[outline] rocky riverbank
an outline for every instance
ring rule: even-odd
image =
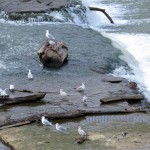
[[[18,90],[24,89],[36,92],[45,92],[47,93],[44,99],[40,102],[16,104],[12,105],[4,105],[0,106],[0,138],[4,143],[8,145],[13,149],[20,150],[31,149],[35,150],[56,149],[66,149],[70,150],[79,149],[106,149],[111,150],[116,149],[120,150],[126,148],[128,142],[128,149],[149,149],[148,141],[149,137],[149,115],[143,113],[148,112],[144,104],[144,101],[137,101],[136,103],[131,103],[125,99],[132,99],[139,96],[143,100],[144,96],[139,92],[138,87],[131,87],[128,80],[121,78],[117,78],[99,73],[107,73],[111,70],[120,65],[124,66],[125,63],[121,64],[122,61],[118,58],[119,53],[112,47],[111,43],[104,39],[98,34],[89,30],[89,32],[82,37],[78,36],[83,33],[76,26],[76,30],[72,30],[73,26],[69,32],[67,26],[65,35],[70,48],[70,53],[76,52],[85,56],[87,61],[92,57],[93,59],[91,62],[101,67],[95,69],[90,62],[91,68],[94,72],[90,75],[86,72],[82,74],[78,75],[77,70],[71,69],[78,67],[79,73],[83,71],[85,67],[89,66],[73,55],[70,58],[69,62],[72,66],[67,70],[66,68],[70,65],[64,67],[64,71],[72,72],[72,74],[66,76],[61,72],[54,70],[48,73],[42,69],[36,70],[39,66],[33,62],[30,62],[31,57],[24,57],[25,60],[34,65],[33,69],[35,78],[31,81],[27,80],[24,72],[20,77],[20,73],[9,74],[9,78],[1,81],[1,86],[6,87],[13,82]],[[35,14],[52,10],[57,10],[70,4],[67,0],[44,1],[40,0],[36,1],[31,0],[13,1],[9,5],[10,1],[4,0],[0,4],[0,9],[9,13],[28,13],[35,12]],[[32,48],[28,47],[28,40],[34,36],[37,37],[45,34],[45,28],[39,30],[38,31],[35,26],[30,31],[22,28],[23,30],[19,31],[19,27],[15,32],[15,34],[23,32],[23,36],[16,36],[16,39],[27,37],[24,41],[21,47],[26,46],[22,49],[26,52],[20,55],[25,56],[27,54],[26,50],[32,51]],[[77,128],[80,124],[89,136],[87,141],[79,147],[75,140],[79,137],[77,132]],[[56,131],[55,126],[56,122],[60,123],[69,128],[69,134],[62,134]],[[41,117],[43,115],[48,117],[50,121],[52,121],[53,126],[46,128],[41,124]],[[84,92],[79,92],[75,89],[84,82],[86,87]],[[99,53],[93,54],[93,53],[87,58],[87,52],[93,52],[93,44],[98,46],[94,49],[99,49]],[[59,93],[60,87],[69,95],[63,99]],[[103,104],[102,100],[114,99],[120,102],[116,102]],[[63,32],[55,27],[61,40]],[[35,46],[42,39],[30,42]],[[82,99],[84,95],[87,96],[87,101],[83,103]],[[99,41],[95,43],[95,39],[91,40],[95,35]],[[95,60],[97,55],[101,61],[96,62]],[[91,48],[92,51],[88,51],[85,45]],[[8,41],[9,45],[15,45],[15,43]],[[87,43],[80,43],[81,38]],[[13,29],[9,26],[4,33],[5,34],[8,29]],[[73,43],[78,43],[77,45],[73,45]],[[22,126],[29,123],[30,125]],[[72,32],[74,33],[73,35],[69,34]],[[8,58],[12,59],[12,55]],[[58,73],[60,77],[56,77]],[[53,31],[54,27],[50,29]],[[125,137],[123,133],[127,134]],[[114,59],[111,58],[115,55]],[[76,60],[78,63],[74,63]],[[23,70],[26,68],[20,68]],[[3,77],[6,77],[4,73]],[[77,29],[79,33],[77,34]]]
[[[23,150],[29,147],[36,150],[41,149],[45,149],[49,147],[53,149],[58,149],[59,146],[63,149],[67,149],[72,150],[76,149],[79,145],[75,142],[78,137],[77,130],[77,126],[80,125],[84,127],[89,135],[89,139],[80,149],[85,149],[88,147],[95,149],[100,146],[102,149],[106,148],[110,149],[111,148],[116,149],[116,147],[121,147],[120,143],[118,142],[118,138],[109,138],[116,135],[120,138],[120,133],[127,131],[124,129],[122,129],[122,123],[127,121],[127,129],[130,129],[130,125],[128,123],[132,122],[135,124],[144,123],[144,128],[147,128],[147,123],[149,123],[150,118],[142,113],[146,111],[146,110],[141,102],[139,102],[133,105],[130,104],[124,100],[120,102],[115,103],[103,104],[99,100],[103,98],[126,95],[141,95],[138,90],[138,86],[134,89],[131,88],[128,81],[122,78],[117,78],[100,74],[97,74],[91,78],[87,77],[78,78],[74,79],[74,83],[69,81],[73,78],[64,78],[64,82],[58,81],[59,85],[53,84],[57,81],[49,81],[43,82],[43,86],[38,84],[35,80],[34,87],[28,85],[27,86],[29,90],[36,91],[45,91],[48,86],[51,88],[42,102],[33,103],[28,104],[16,105],[1,106],[1,111],[0,122],[2,127],[0,133],[0,137],[2,141],[7,144],[14,149],[19,150]],[[141,131],[138,132],[134,127],[127,138],[121,137],[122,142],[125,146],[125,141],[130,141],[131,135],[134,134],[135,138],[135,142],[133,141],[130,146],[136,147],[136,141],[140,141],[141,136],[135,137],[140,132],[146,139],[148,135]],[[69,135],[58,133],[55,128],[55,123],[58,122],[63,124],[69,128]],[[49,128],[44,128],[40,120],[42,115],[46,115],[53,124],[53,126]],[[20,122],[24,122],[30,120],[27,124],[33,122],[33,124],[22,127],[18,127],[14,129],[10,128],[13,126],[6,126],[4,125],[14,124]],[[84,92],[77,92],[75,88],[79,85],[76,83],[80,83],[83,81],[85,82],[86,88]],[[69,94],[66,98],[62,98],[59,94],[59,90],[53,90],[61,87]],[[84,119],[89,115],[94,115],[93,118],[95,118],[98,114],[104,117],[100,119],[95,119],[84,121]],[[114,125],[109,126],[112,118],[112,123],[117,123],[118,128],[116,132],[112,133]],[[85,94],[88,98],[86,103],[82,102],[82,98]],[[147,142],[144,141],[137,145],[143,146],[147,146]],[[108,126],[109,132],[106,131],[106,125]],[[116,117],[119,122],[114,121]],[[135,114],[137,112],[141,112],[141,114]],[[124,116],[129,116],[124,120]],[[56,141],[60,141],[58,146]],[[63,86],[69,83],[67,87]],[[130,117],[131,113],[135,113]],[[107,116],[111,115],[111,119]],[[102,125],[103,120],[105,125]],[[105,140],[105,144],[101,144],[104,142]],[[104,133],[100,133],[104,131],[105,129]],[[109,140],[111,141],[109,145]],[[53,85],[52,87],[49,85]]]

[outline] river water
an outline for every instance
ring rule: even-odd
[[[82,0],[82,4],[86,7],[90,6],[94,6],[106,9],[106,11],[111,16],[115,23],[116,24],[111,24],[107,18],[100,12],[93,12],[87,9],[85,13],[74,13],[80,9],[80,6],[68,10],[72,19],[66,18],[62,12],[55,12],[51,13],[52,16],[61,21],[55,22],[46,22],[41,19],[37,20],[31,18],[27,21],[12,21],[2,16],[0,20],[0,67],[0,88],[7,88],[10,84],[14,84],[18,89],[20,88],[50,91],[58,91],[60,87],[64,88],[68,86],[73,87],[74,83],[80,83],[86,78],[87,81],[93,79],[98,80],[97,73],[92,70],[102,68],[107,65],[107,69],[105,73],[109,73],[115,76],[119,76],[127,78],[130,81],[134,81],[138,83],[140,89],[146,97],[149,103],[150,101],[150,78],[149,80],[150,73],[149,69],[150,57],[149,46],[150,48],[150,20],[149,15],[150,1],[148,0],[90,0]],[[46,41],[45,32],[48,28],[51,34],[53,34],[57,40],[64,41],[69,49],[69,60],[66,65],[59,69],[42,69],[37,55],[37,51],[44,40]],[[12,118],[23,116],[27,114],[30,115],[34,112],[38,112],[39,109],[43,110],[46,106],[40,103],[33,107],[27,105],[12,107],[4,107],[4,109],[0,111],[2,116],[12,115]],[[31,69],[35,79],[31,82],[27,80],[28,69]],[[110,118],[106,116],[106,122],[112,118],[115,120],[114,116]],[[130,117],[124,117],[127,122],[131,120]],[[93,117],[87,117],[88,121],[92,120]],[[119,58],[125,61],[125,63],[119,60]],[[105,119],[100,118],[100,122]],[[2,11],[1,16],[5,15]],[[47,79],[51,84],[47,83]]]
[[[150,45],[149,43],[150,37],[149,33],[150,29],[149,8],[150,5],[149,0],[140,1],[132,0],[119,1],[121,0],[82,0],[82,4],[87,7],[90,6],[94,6],[106,9],[106,12],[111,16],[115,23],[116,24],[111,24],[104,14],[100,12],[93,12],[87,9],[85,13],[75,13],[80,10],[80,6],[73,8],[72,6],[68,11],[72,17],[72,20],[68,19],[62,12],[52,12],[50,15],[61,21],[57,22],[45,22],[38,16],[38,21],[31,18],[27,22],[23,21],[11,21],[1,16],[0,22],[0,57],[1,55],[0,64],[1,88],[6,88],[10,84],[19,84],[16,79],[25,79],[29,68],[31,69],[34,75],[38,78],[40,83],[41,78],[46,78],[50,77],[58,78],[84,76],[92,76],[95,74],[90,68],[100,68],[113,62],[113,65],[109,66],[113,75],[127,78],[129,80],[137,82],[141,90],[150,102],[150,94],[149,64],[150,56],[149,49]],[[46,69],[42,70],[38,59],[37,52],[41,44],[45,39],[45,30],[49,29],[56,39],[65,42],[69,49],[69,63],[60,69]],[[125,64],[120,62],[118,56],[126,62],[132,70],[130,70]],[[0,14],[4,17],[4,11]],[[108,53],[103,53],[105,49]],[[99,56],[104,59],[102,61]],[[106,72],[109,73],[110,69]]]
[[[130,67],[132,68],[132,72],[128,72],[124,66],[121,66],[115,70],[114,71],[114,75],[119,76],[125,77],[129,80],[137,82],[139,85],[141,90],[144,94],[150,103],[150,81],[149,77],[150,73],[149,69],[150,59],[150,54],[149,49],[150,45],[149,40],[150,42],[150,20],[149,16],[150,6],[150,1],[148,0],[142,0],[144,1],[138,0],[123,0],[125,1],[117,0],[94,0],[90,1],[83,0],[83,4],[87,6],[94,6],[106,9],[106,12],[108,12],[110,16],[111,16],[115,23],[114,25],[110,24],[109,20],[101,13],[99,12],[92,12],[88,10],[86,13],[87,18],[89,26],[93,28],[103,34],[103,35],[112,39],[113,43],[114,46],[119,48],[123,53],[124,54],[120,57],[127,62]]]

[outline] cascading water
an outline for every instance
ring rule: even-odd
[[[130,1],[123,2],[118,0],[116,1],[110,0],[109,2],[106,0],[82,0],[83,5],[87,7],[92,6],[99,7],[105,9],[110,15],[113,19],[115,23],[114,25],[110,24],[108,19],[100,12],[92,12],[88,9],[87,8],[86,14],[88,22],[88,25],[95,30],[96,30],[105,36],[111,39],[112,39],[112,43],[113,45],[121,50],[123,54],[124,55],[120,57],[125,61],[126,61],[132,70],[133,71],[126,71],[124,67],[120,65],[120,68],[116,68],[114,71],[113,75],[118,76],[124,77],[131,81],[134,81],[138,83],[140,89],[146,97],[150,103],[150,78],[149,80],[150,73],[149,69],[150,59],[150,51],[149,53],[150,42],[149,44],[150,39],[149,28],[150,20],[148,16],[149,11],[148,2],[149,1],[144,1],[142,2],[134,0]]]
[[[109,0],[111,1],[103,0],[82,0],[82,5],[78,4],[73,7],[67,8],[61,11],[56,11],[43,14],[34,15],[27,18],[27,17],[18,21],[10,21],[9,16],[5,13],[1,11],[0,18],[0,22],[3,23],[7,21],[12,24],[21,25],[28,24],[32,25],[43,24],[55,24],[59,23],[66,24],[66,23],[71,24],[75,24],[84,27],[90,28],[111,39],[113,45],[122,51],[123,55],[120,56],[123,60],[127,62],[131,69],[130,71],[123,66],[118,67],[114,70],[113,75],[127,78],[128,80],[137,82],[141,91],[142,91],[148,100],[150,102],[150,79],[149,81],[150,72],[148,68],[149,66],[150,55],[149,50],[150,45],[149,43],[150,39],[149,30],[150,29],[149,24],[150,22],[148,9],[149,9],[148,1],[142,1],[144,2],[134,0],[130,1],[126,1],[116,0],[117,1]],[[94,6],[106,9],[107,13],[111,16],[115,23],[116,24],[111,24],[104,14],[101,12],[90,11],[88,8],[90,6]],[[0,68],[6,69],[6,64],[1,61],[0,64]]]

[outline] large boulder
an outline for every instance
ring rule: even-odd
[[[57,42],[54,44],[49,44],[49,41],[45,41],[47,42],[44,42],[38,52],[38,57],[39,55],[40,60],[43,65],[44,66],[48,67],[52,67],[56,68],[60,67],[67,61],[68,53],[68,49],[66,45],[62,42]]]

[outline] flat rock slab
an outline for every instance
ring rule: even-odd
[[[57,10],[63,7],[65,7],[70,4],[70,0],[11,0],[11,3],[10,0],[3,0],[1,1],[0,2],[0,10],[3,11],[7,12],[8,13],[16,13],[14,12],[21,13],[27,13],[36,12],[34,13],[41,12],[45,12],[52,9],[55,10]]]
[[[144,100],[144,96],[142,95],[119,95],[121,96],[109,97],[101,99],[100,98],[100,102],[105,103],[109,103],[119,101],[124,101],[124,100],[132,102],[137,102],[143,100]]]
[[[100,102],[100,98],[101,99],[108,97],[112,97],[126,95],[133,95],[135,90],[131,90],[128,86],[128,81],[122,78],[122,82],[116,83],[104,82],[101,80],[108,76],[104,75],[98,74],[91,78],[87,76],[82,77],[78,78],[78,77],[73,80],[75,82],[71,82],[73,78],[63,78],[63,83],[61,78],[57,79],[58,85],[55,80],[46,80],[45,84],[40,84],[34,80],[26,85],[22,84],[19,85],[24,85],[23,89],[27,89],[35,92],[38,91],[48,92],[42,102],[34,103],[36,104],[27,103],[18,107],[18,105],[12,107],[11,105],[7,106],[1,106],[0,127],[20,122],[27,121],[25,120],[33,121],[40,120],[41,116],[45,115],[52,119],[58,119],[78,117],[82,116],[99,114],[101,115],[110,114],[133,113],[140,112],[142,113],[147,111],[143,109],[140,103],[135,107],[129,105],[125,100],[120,102],[121,103],[105,104],[105,105]],[[84,80],[86,88],[84,92],[78,92],[75,88],[79,86]],[[60,87],[66,92],[68,93],[68,97],[61,97],[59,93]],[[82,102],[82,99],[85,94],[88,98],[86,103]],[[10,119],[6,118],[10,115]],[[67,83],[69,85],[66,87]],[[5,111],[7,108],[7,112]]]
[[[16,127],[12,129],[10,128],[0,131],[0,136],[3,141],[17,150],[28,150],[26,149],[39,150],[60,149],[67,150],[65,149],[72,150],[78,150],[76,149],[84,150],[88,149],[95,150],[114,150],[118,149],[137,150],[137,149],[148,150],[150,149],[149,140],[150,135],[149,134],[150,128],[150,124],[137,123],[135,124],[131,119],[126,122],[122,121],[125,116],[120,116],[120,120],[112,121],[114,122],[108,121],[107,124],[103,122],[107,119],[105,118],[100,119],[96,117],[87,119],[75,120],[71,119],[71,121],[63,122],[57,120],[60,124],[68,128],[69,134],[58,133],[55,128],[55,122],[51,122],[54,124],[50,127],[44,127],[40,122],[37,124],[28,125],[20,127]],[[76,144],[76,139],[78,139],[79,135],[77,131],[79,124],[82,128],[88,135],[88,140],[81,145]],[[136,120],[135,119],[140,117],[140,114],[136,114],[136,118],[133,116],[132,120]],[[125,132],[129,133],[126,136],[122,136]],[[113,119],[113,116],[109,116],[109,120]],[[142,114],[141,118],[148,116]]]

